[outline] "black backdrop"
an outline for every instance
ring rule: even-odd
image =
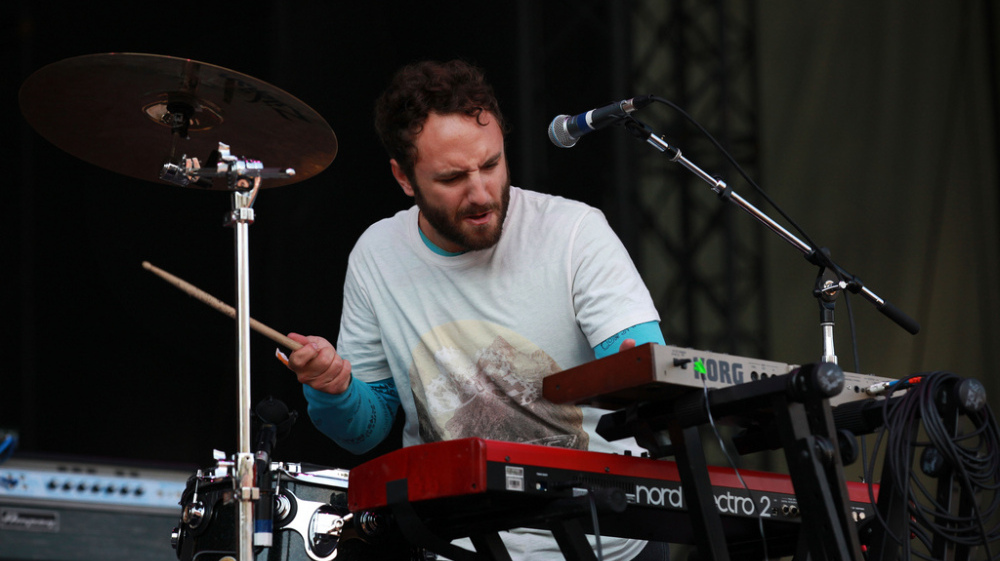
[[[339,139],[339,153],[328,170],[303,182],[262,192],[255,205],[256,221],[250,229],[251,314],[275,329],[336,337],[346,255],[366,225],[411,204],[392,179],[371,125],[372,102],[397,66],[421,58],[464,58],[485,67],[514,130],[512,140],[527,126],[542,138],[551,115],[579,111],[609,102],[607,48],[597,39],[568,35],[564,50],[530,55],[557,57],[560,70],[537,83],[525,84],[517,66],[519,30],[524,23],[513,2],[407,2],[184,3],[64,8],[21,0],[3,24],[4,200],[0,225],[0,303],[3,361],[0,370],[0,429],[18,430],[23,452],[187,465],[210,464],[212,448],[233,453],[237,444],[235,323],[140,268],[145,259],[231,304],[235,298],[234,232],[222,224],[230,208],[229,195],[139,181],[83,162],[49,144],[27,125],[18,108],[17,90],[25,78],[44,65],[78,55],[113,52],[135,52],[189,58],[241,72],[273,84],[305,102],[327,120]],[[273,358],[275,344],[252,334],[252,401],[274,395],[300,413],[300,420],[276,452],[280,459],[349,467],[362,459],[346,455],[313,428],[305,416],[305,404],[295,377]],[[607,181],[606,140],[598,139],[570,152],[544,147],[551,184],[544,172],[532,187],[602,205]],[[573,3],[555,2],[538,9],[540,39],[562,33]],[[520,87],[558,100],[543,120],[528,121],[516,106]],[[513,183],[519,184],[519,145],[509,145]],[[239,138],[221,139],[239,153]]]

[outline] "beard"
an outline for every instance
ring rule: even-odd
[[[499,242],[508,209],[510,197],[510,182],[508,174],[501,191],[501,200],[488,205],[470,205],[460,208],[454,215],[450,215],[445,209],[430,205],[422,196],[419,186],[413,181],[415,203],[427,221],[443,238],[459,246],[465,251],[488,249]],[[491,211],[496,213],[497,221],[479,225],[472,225],[463,221],[465,217],[478,215]]]

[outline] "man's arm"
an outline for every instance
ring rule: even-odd
[[[605,340],[594,348],[595,358],[602,358],[642,344],[651,343],[666,344],[658,321],[650,321],[627,328]]]
[[[573,229],[571,250],[568,255],[571,260],[573,304],[580,329],[588,339],[598,358],[618,352],[624,339],[635,339],[637,343],[663,342],[658,323],[659,317],[648,290],[624,246],[599,211],[592,210],[580,217]]]
[[[304,384],[304,393],[308,402],[308,413],[314,424],[321,432],[352,453],[359,454],[369,451],[386,438],[392,427],[399,404],[398,394],[391,378],[369,383],[354,380],[351,374],[351,363],[338,354],[333,346],[324,338],[290,333],[288,337],[304,345],[288,356],[288,367],[295,372],[299,381]]]
[[[308,403],[308,413],[317,429],[330,438],[340,446],[353,454],[362,454],[372,449],[385,439],[391,431],[400,402],[394,381],[390,378],[383,380],[367,383],[352,379],[346,392],[335,395],[321,392],[310,386],[303,386]]]
[[[303,345],[288,356],[288,367],[296,373],[299,382],[312,387],[322,392],[330,394],[339,394],[346,391],[351,379],[351,364],[338,353],[331,343],[322,337],[314,336],[305,336],[295,333],[289,333],[287,337]]]

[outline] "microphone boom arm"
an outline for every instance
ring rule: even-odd
[[[919,324],[895,306],[880,297],[868,288],[855,276],[847,272],[831,260],[828,255],[811,247],[772,219],[765,213],[735,192],[723,181],[710,175],[682,155],[681,151],[653,133],[633,117],[628,116],[624,127],[634,136],[643,140],[661,152],[667,154],[671,161],[677,162],[707,183],[720,198],[733,203],[755,218],[794,247],[803,253],[810,263],[833,270],[840,280],[840,288],[859,294],[874,305],[876,309],[911,334],[917,334],[920,328]]]

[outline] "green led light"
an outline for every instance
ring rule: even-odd
[[[694,361],[694,368],[695,372],[703,375],[707,374],[706,368],[702,359],[698,359]]]

